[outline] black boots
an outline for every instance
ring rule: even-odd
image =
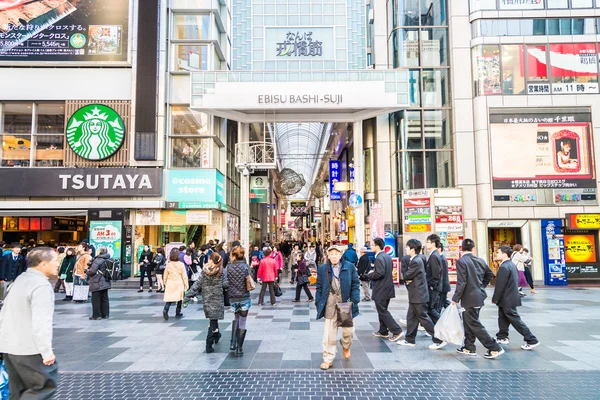
[[[235,351],[237,347],[238,323],[238,321],[234,320],[232,323],[232,332],[230,344],[230,349],[231,351]]]
[[[214,352],[213,344],[218,344],[220,337],[221,339],[221,334],[218,329],[214,331],[210,328],[208,328],[208,332],[206,342],[206,353],[209,354]]]
[[[216,331],[213,331],[213,336],[215,345],[216,344],[218,344],[220,339],[222,336],[218,328]]]
[[[243,344],[246,336],[247,330],[243,329],[238,329],[237,332],[238,332],[237,339],[236,356],[243,356]]]

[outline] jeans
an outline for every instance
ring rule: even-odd
[[[503,339],[508,338],[510,325],[512,325],[517,332],[523,336],[525,341],[529,344],[534,344],[538,342],[537,338],[532,333],[525,323],[522,320],[517,311],[516,307],[510,308],[498,307],[498,319],[499,331],[496,336],[499,339]]]
[[[151,270],[148,269],[143,267],[140,271],[140,288],[143,288],[144,284],[144,276],[147,275],[149,284],[149,289],[152,289],[153,284],[152,279]]]
[[[4,354],[4,363],[9,375],[9,385],[10,399],[25,399],[38,400],[51,399],[57,388],[58,378],[58,366],[56,362],[49,366],[43,365],[42,355],[30,355],[24,356]]]
[[[374,300],[379,319],[379,333],[386,335],[391,331],[395,335],[402,333],[402,329],[396,321],[388,310],[390,299],[383,300]]]
[[[109,304],[108,289],[92,292],[92,308],[93,312],[92,317],[95,318],[109,318]]]
[[[182,314],[181,313],[182,303],[181,299],[180,301],[176,302],[176,315]],[[164,311],[166,311],[168,315],[168,313],[172,304],[175,304],[175,302],[167,302],[166,304],[165,302]]]
[[[264,282],[263,281],[261,290],[259,296],[259,305],[264,304],[264,298],[267,286],[268,286],[269,290],[271,304],[273,305],[276,303],[274,291],[274,282]]]
[[[314,298],[313,297],[308,287],[308,283],[304,283],[306,284],[298,285],[296,287],[296,295],[295,300],[299,302],[300,298],[301,290],[304,290],[309,300],[311,300]]]
[[[434,343],[441,343],[442,341],[434,337],[434,325],[429,316],[428,315],[428,303],[409,303],[409,306],[407,316],[407,326],[406,341],[414,344],[418,329],[419,324],[425,328],[426,332],[430,334]]]
[[[464,347],[468,350],[472,351],[476,351],[475,342],[476,337],[481,342],[484,347],[491,351],[499,351],[501,348],[499,344],[491,337],[479,320],[480,307],[475,308],[469,307],[463,311],[463,322],[465,333]]]

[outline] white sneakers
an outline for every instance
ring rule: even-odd
[[[433,343],[427,347],[430,349],[433,350],[438,350],[446,346],[447,344],[448,343],[444,341],[440,343]]]
[[[541,344],[538,340],[538,342],[534,344],[530,344],[526,343],[520,347],[522,348],[520,349],[526,350],[530,350],[534,349],[534,348],[539,346]]]

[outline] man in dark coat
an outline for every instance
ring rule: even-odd
[[[517,311],[517,307],[521,305],[521,298],[518,287],[518,271],[516,266],[510,259],[512,251],[511,246],[502,246],[496,252],[496,261],[502,262],[496,276],[496,283],[494,293],[491,301],[498,306],[498,319],[499,331],[496,336],[498,344],[509,345],[509,329],[510,325],[524,337],[526,343],[520,347],[524,350],[531,350],[540,344],[539,340],[535,337],[523,321]]]
[[[342,250],[339,246],[333,245],[328,248],[328,262],[318,267],[315,297],[315,303],[317,310],[317,319],[325,318],[323,339],[322,343],[323,349],[323,362],[320,367],[323,371],[331,368],[336,354],[337,337],[338,329],[336,304],[350,301],[352,305],[352,319],[358,315],[358,304],[360,300],[360,283],[355,265],[341,261]],[[345,359],[349,359],[354,327],[342,327],[342,337],[340,341]]]
[[[358,256],[354,248],[352,243],[350,243],[347,248],[343,255],[342,260],[342,261],[346,261],[351,263],[355,265],[355,267],[358,262]]]
[[[368,274],[369,279],[373,282],[372,299],[374,300],[379,318],[379,329],[373,332],[374,336],[381,337],[396,342],[404,336],[402,329],[388,310],[390,299],[395,298],[395,291],[392,273],[393,265],[391,257],[383,251],[385,246],[382,238],[375,238],[373,242],[373,250],[376,252],[374,270]],[[390,337],[390,330],[392,334]]]
[[[447,259],[443,251],[444,251],[443,245],[440,242],[438,249],[440,255],[442,266],[442,290],[440,294],[440,300],[438,303],[438,312],[441,313],[442,309],[447,307],[450,305],[450,301],[447,300],[447,295],[451,290],[450,282],[449,277],[449,271]]]
[[[423,259],[420,255],[422,246],[420,241],[411,238],[407,243],[406,253],[410,258],[410,262],[403,276],[403,279],[408,291],[409,306],[407,314],[407,329],[406,340],[397,342],[400,345],[410,347],[416,347],[415,339],[417,334],[419,323],[431,335],[433,342],[428,348],[435,350],[440,349],[446,345],[447,343],[434,337],[434,325],[427,312],[427,306],[429,299],[429,295],[425,273],[425,269]]]
[[[357,269],[358,275],[361,282],[361,287],[363,292],[364,298],[360,301],[371,301],[371,296],[370,281],[367,275],[371,269],[371,262],[368,254],[368,250],[366,247],[362,247],[360,250],[361,257],[359,259]]]
[[[89,289],[92,294],[92,307],[93,315],[88,319],[92,320],[109,319],[109,302],[108,291],[111,287],[110,281],[106,278],[104,273],[108,267],[114,263],[114,260],[110,258],[106,247],[100,247],[98,250],[98,256],[93,259],[89,268],[85,271],[88,278]]]
[[[440,237],[435,234],[427,236],[426,249],[430,254],[426,264],[426,277],[429,294],[428,310],[428,314],[435,326],[440,316],[438,309],[439,308],[438,304],[440,299],[442,288],[442,262],[438,247],[440,244]]]
[[[462,245],[463,255],[457,262],[457,282],[455,292],[452,299],[453,305],[460,301],[463,308],[465,309],[463,313],[463,322],[465,333],[465,339],[463,347],[457,349],[457,352],[468,355],[476,355],[475,339],[477,338],[489,351],[483,356],[488,359],[495,358],[504,353],[504,351],[501,347],[489,334],[479,320],[479,316],[481,308],[487,295],[485,289],[495,275],[484,260],[474,255],[473,252],[475,245],[474,241],[470,239],[464,239]]]
[[[12,251],[2,256],[0,263],[0,284],[4,285],[5,282],[10,284],[21,274],[27,269],[25,262],[25,258],[20,254],[21,250],[21,245],[18,243],[13,243],[11,247]]]

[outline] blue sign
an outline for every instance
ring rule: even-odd
[[[222,173],[215,169],[192,169],[188,170],[168,170],[167,175],[167,201],[174,202],[214,202],[225,203],[225,179]]]
[[[541,220],[542,239],[544,262],[544,280],[546,285],[551,286],[566,286],[568,282],[567,283],[566,265],[564,243],[564,236],[562,233],[562,220]]]
[[[355,193],[353,193],[349,198],[349,206],[354,209],[359,208],[363,203],[363,198],[359,195]]]
[[[329,165],[329,172],[330,194],[330,200],[341,200],[341,193],[334,190],[334,186],[336,182],[340,181],[341,173],[341,162],[336,160],[330,160]]]
[[[351,193],[354,193],[354,185],[355,175],[354,177],[355,172],[353,164],[351,164],[349,168],[349,180],[351,187]]]
[[[396,257],[396,239],[392,231],[385,231],[384,236],[384,246],[385,244],[384,252],[388,254],[391,258]]]

